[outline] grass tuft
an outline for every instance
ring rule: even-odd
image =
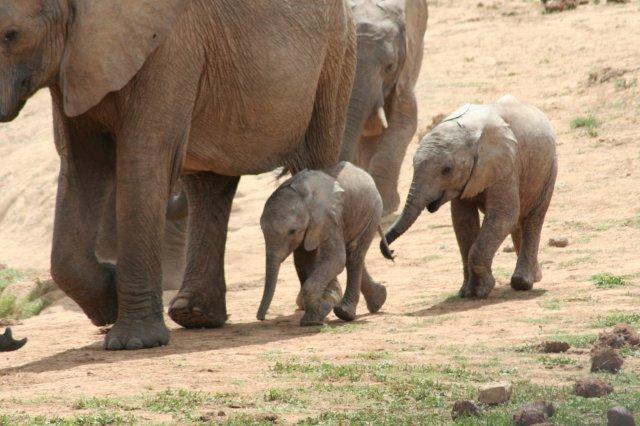
[[[598,130],[597,130],[599,123],[597,119],[590,115],[585,117],[577,117],[571,121],[571,128],[574,129],[583,128],[590,137],[598,137]]]

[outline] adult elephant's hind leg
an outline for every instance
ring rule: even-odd
[[[184,281],[181,289],[171,303],[169,310],[170,317],[176,322],[186,328],[208,328],[221,327],[227,320],[226,303],[226,286],[224,274],[224,257],[229,218],[233,201],[240,178],[222,176],[211,173],[199,173],[182,177],[188,198],[189,212],[187,263]]]

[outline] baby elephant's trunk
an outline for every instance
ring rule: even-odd
[[[278,278],[281,261],[276,255],[267,255],[265,285],[263,295],[257,315],[257,319],[261,321],[265,320],[266,315],[274,295],[276,285]]]
[[[27,340],[26,338],[21,340],[14,340],[13,338],[11,329],[7,328],[4,334],[0,336],[0,352],[5,352],[18,350],[26,344]]]
[[[390,249],[389,245],[386,238],[383,230],[381,226],[378,226],[378,232],[381,238],[380,245],[380,249],[384,257],[387,259],[394,261],[395,257],[393,253],[394,253],[394,251]]]

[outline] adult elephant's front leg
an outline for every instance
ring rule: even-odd
[[[170,305],[169,314],[174,321],[187,328],[205,328],[221,327],[226,321],[226,286],[224,274],[224,255],[228,224],[232,203],[240,178],[223,176],[212,173],[200,173],[184,176],[183,181],[188,197],[189,212],[187,265],[184,282],[180,291]]]

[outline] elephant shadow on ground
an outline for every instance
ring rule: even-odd
[[[542,296],[548,291],[544,289],[535,289],[523,292],[512,290],[509,286],[498,287],[493,290],[488,298],[484,299],[463,299],[457,296],[448,298],[430,307],[406,314],[409,316],[426,317],[431,317],[461,312],[476,309],[483,307],[502,303],[522,301],[534,299]]]
[[[212,352],[234,348],[243,348],[310,336],[324,332],[323,326],[299,327],[299,322],[302,312],[298,311],[291,315],[281,316],[262,322],[229,323],[220,329],[192,329],[172,328],[170,345],[164,347],[134,351],[104,351],[99,330],[95,336],[101,340],[82,347],[65,350],[27,363],[20,366],[7,368],[0,370],[0,376],[22,373],[39,373],[65,370],[83,366],[106,364],[116,364],[121,362],[160,358],[168,356],[205,352]],[[368,315],[359,315],[355,321],[347,322],[329,318],[328,324],[333,330],[350,324],[364,324]]]

